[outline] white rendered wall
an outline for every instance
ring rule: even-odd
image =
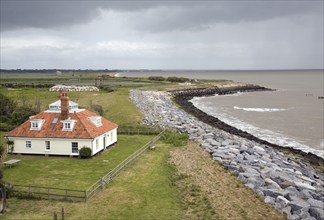
[[[37,154],[58,155],[70,155],[77,156],[79,153],[72,153],[72,142],[78,142],[78,150],[85,146],[92,149],[92,155],[94,155],[100,151],[104,149],[117,142],[117,128],[99,136],[94,139],[70,139],[48,138],[42,138],[44,139],[36,138],[25,138],[9,137],[9,140],[14,140],[14,149],[13,153],[30,154]],[[50,150],[46,150],[46,146],[45,141],[50,141]],[[26,148],[26,141],[31,141],[31,148]],[[96,140],[98,140],[98,149],[96,144]]]
[[[13,153],[30,154],[36,154],[59,155],[78,155],[78,153],[72,153],[72,142],[78,142],[78,149],[80,149],[84,146],[91,148],[92,140],[93,139],[68,139],[48,138],[44,139],[34,138],[23,138],[9,137],[9,139],[14,141],[14,149]],[[50,150],[46,150],[45,140],[46,141],[50,141]],[[27,148],[26,145],[26,141],[31,141],[31,148]]]
[[[114,129],[110,131],[105,133],[104,134],[97,137],[93,140],[92,145],[92,151],[93,155],[99,152],[100,151],[105,149],[111,145],[117,142],[117,129]],[[97,144],[97,140],[98,142],[98,147]]]

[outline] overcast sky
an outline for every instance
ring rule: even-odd
[[[27,0],[19,1],[1,1],[1,68],[6,69],[44,69],[53,68],[72,69],[224,69],[323,69],[323,53],[324,49],[323,40],[323,0],[315,1],[268,1],[264,0],[244,1],[135,1],[31,1]]]

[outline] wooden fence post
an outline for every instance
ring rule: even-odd
[[[108,178],[109,176],[109,182],[112,182],[112,171],[109,171]]]
[[[2,210],[0,210],[0,213],[5,213],[6,209],[6,188],[4,183],[1,188],[2,200]]]
[[[62,211],[61,212],[62,216],[62,220],[64,220],[64,207],[62,205]]]
[[[53,218],[55,220],[57,220],[57,213],[58,212],[54,211]]]
[[[104,188],[104,185],[105,183],[103,178],[100,178],[100,187],[103,191]]]
[[[67,194],[67,189],[65,189],[65,200],[67,200],[68,192]]]

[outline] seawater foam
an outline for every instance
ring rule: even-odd
[[[287,109],[277,108],[246,108],[234,106],[233,108],[235,109],[247,111],[260,112],[275,112],[284,111]]]

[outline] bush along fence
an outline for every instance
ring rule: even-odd
[[[28,185],[18,185],[7,183],[5,183],[8,192],[8,196],[14,196],[20,198],[40,199],[57,200],[64,200],[68,201],[77,202],[83,201],[86,202],[102,190],[129,164],[134,161],[148,149],[154,149],[154,144],[160,139],[164,132],[162,131],[145,145],[128,157],[118,165],[114,169],[110,171],[91,186],[86,190],[78,190],[58,188],[48,187],[44,187]]]

